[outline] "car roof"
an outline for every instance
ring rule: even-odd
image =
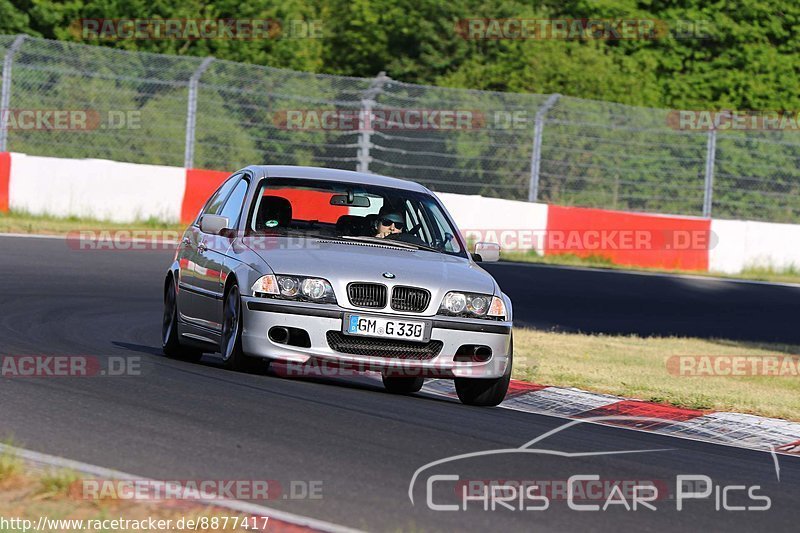
[[[247,169],[258,171],[268,178],[273,177],[300,178],[324,181],[339,181],[357,184],[373,185],[422,192],[429,192],[427,188],[415,182],[376,174],[318,167],[269,165],[252,165]]]

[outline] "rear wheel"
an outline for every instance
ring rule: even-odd
[[[510,342],[508,360],[506,369],[502,377],[491,379],[465,378],[458,378],[454,379],[455,388],[459,398],[463,404],[476,406],[495,406],[500,404],[505,397],[509,386],[512,368],[513,358],[513,337]]]
[[[163,318],[162,321],[162,350],[165,355],[169,357],[198,362],[202,357],[203,353],[198,349],[181,345],[180,343],[177,325],[178,317],[177,294],[177,289],[171,276],[168,282],[165,286]]]
[[[394,377],[383,375],[382,378],[385,389],[389,392],[395,394],[409,394],[417,392],[421,389],[424,383],[424,378],[420,377]]]
[[[223,307],[223,324],[220,350],[225,368],[232,370],[251,372],[256,372],[266,370],[267,364],[264,360],[247,356],[242,349],[242,313],[241,298],[238,285],[234,284],[225,293]]]

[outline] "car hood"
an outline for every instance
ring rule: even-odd
[[[388,285],[407,285],[426,288],[436,295],[453,290],[490,294],[495,292],[495,283],[491,275],[468,259],[430,251],[403,249],[391,246],[286,237],[272,237],[267,240],[257,237],[245,237],[243,243],[265,261],[274,273],[321,277],[330,281],[335,286],[343,286],[352,281],[378,282]],[[383,273],[392,273],[394,278],[386,278]]]

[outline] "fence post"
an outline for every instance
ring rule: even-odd
[[[22,45],[26,35],[18,35],[13,42],[6,54],[4,59],[2,71],[2,90],[0,93],[0,152],[7,152],[7,135],[11,89],[13,59],[17,51]]]
[[[717,131],[720,121],[723,116],[730,116],[727,111],[722,113],[717,113],[714,119],[713,124],[709,131],[707,141],[707,150],[705,167],[704,188],[703,217],[707,218],[711,217],[713,201],[713,188],[715,164],[716,152],[716,143]]]
[[[196,126],[197,94],[199,82],[201,76],[215,58],[213,57],[207,57],[201,63],[190,79],[189,84],[186,132],[184,168],[188,169],[193,168],[195,142]]]
[[[556,103],[561,95],[559,94],[552,94],[539,109],[535,116],[534,136],[533,143],[528,200],[530,202],[534,202],[538,200],[539,178],[541,159],[541,149],[544,120],[547,113]]]
[[[382,91],[384,86],[390,79],[382,70],[373,81],[361,100],[361,108],[359,118],[359,124],[358,157],[357,171],[362,172],[370,172],[369,168],[371,144],[372,120],[372,110],[378,96]]]

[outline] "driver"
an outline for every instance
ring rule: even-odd
[[[376,233],[375,237],[380,238],[384,238],[392,234],[396,234],[400,233],[404,230],[405,224],[404,218],[400,213],[393,212],[380,215],[376,220]]]

